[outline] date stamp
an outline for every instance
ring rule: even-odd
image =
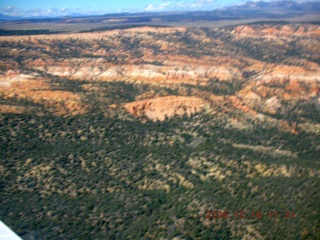
[[[215,219],[262,219],[266,218],[271,219],[281,219],[279,218],[288,219],[294,219],[295,215],[293,211],[286,210],[284,211],[273,211],[261,212],[260,210],[254,211],[243,211],[245,210],[233,211],[233,212],[225,210],[206,210],[206,219],[212,220]]]

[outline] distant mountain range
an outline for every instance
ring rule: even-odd
[[[282,17],[292,17],[309,13],[320,14],[320,1],[306,2],[284,1],[265,2],[261,1],[262,2],[247,2],[242,5],[235,5],[210,11],[184,12],[171,12],[166,13],[162,12],[152,13],[147,12],[135,13],[119,13],[107,14],[99,16],[92,16],[79,13],[74,13],[68,16],[58,17],[50,17],[46,16],[30,17],[29,18],[16,16],[15,17],[2,14],[0,14],[0,21],[8,21],[32,19],[46,19],[76,18],[96,17],[111,18],[124,18],[122,17],[141,18],[137,22],[148,21],[148,18],[154,17],[159,15],[169,17],[167,20],[171,17],[173,21],[180,20],[185,20],[191,17],[194,20],[207,20],[230,19],[239,19],[263,17],[277,18]]]
[[[285,1],[265,2],[260,1],[262,2],[247,2],[243,5],[231,7],[228,8],[231,8],[241,10],[262,10],[277,9],[282,10],[301,11],[320,11],[320,2],[315,2],[317,1],[311,2],[305,2]]]
[[[22,17],[16,17],[5,15],[0,13],[0,21],[9,21],[23,19]]]

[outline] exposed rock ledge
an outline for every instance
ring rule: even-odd
[[[170,118],[176,115],[181,116],[186,114],[190,116],[190,115],[198,112],[202,110],[207,103],[207,102],[200,98],[196,97],[172,96],[168,96],[166,97],[162,97],[137,101],[125,104],[124,107],[129,113],[137,117],[141,117],[144,116],[151,120],[155,121],[158,120],[162,121],[166,119],[166,117]]]

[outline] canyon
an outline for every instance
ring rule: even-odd
[[[264,21],[220,27],[132,27],[83,33],[54,33],[46,35],[14,36],[0,36],[0,172],[1,218],[24,239],[76,239],[162,239],[319,239],[319,209],[320,93],[320,24],[276,21]],[[220,209],[228,211],[229,219],[209,219],[206,212]],[[233,211],[244,211],[247,215],[241,219]],[[287,219],[285,212],[295,213],[295,218]],[[260,210],[262,219],[251,217]],[[112,17],[111,23],[122,20]],[[276,211],[278,218],[269,216]]]
[[[5,102],[15,98],[27,100],[46,107],[50,111],[58,114],[85,114],[90,107],[83,102],[83,92],[71,92],[67,90],[56,90],[60,87],[51,82],[56,77],[76,81],[92,83],[122,81],[138,84],[150,84],[154,86],[166,86],[170,88],[181,88],[185,85],[207,88],[213,81],[216,85],[237,81],[241,87],[228,94],[227,99],[231,98],[231,105],[238,109],[255,114],[259,112],[273,115],[285,111],[284,102],[307,101],[319,96],[320,70],[318,60],[320,45],[320,27],[312,24],[293,24],[287,25],[254,24],[218,29],[157,28],[147,27],[91,33],[82,33],[49,35],[0,37],[2,59],[0,61],[1,74],[0,79],[0,93]],[[167,108],[168,116],[173,117],[175,101],[168,105],[169,97],[162,107],[158,99],[150,99],[153,110],[158,113]],[[146,113],[144,108],[138,107],[134,112],[128,104],[126,109],[135,116],[145,115],[150,119],[164,120],[164,115],[152,116]],[[2,112],[21,112],[27,108],[2,103],[0,108]]]

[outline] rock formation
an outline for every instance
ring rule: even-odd
[[[155,121],[158,120],[162,121],[168,118],[172,117],[176,115],[181,116],[185,114],[190,115],[195,113],[200,112],[207,103],[207,102],[200,98],[196,97],[169,96],[165,96],[167,97],[162,97],[131,102],[124,105],[124,108],[131,114],[137,117],[146,117],[151,120]]]
[[[98,85],[105,81],[125,81],[131,84],[143,83],[175,89],[174,93],[159,94],[159,92],[150,93],[150,89],[133,97],[141,101],[125,104],[126,110],[138,117],[145,116],[152,120],[161,120],[176,115],[190,114],[200,111],[203,100],[225,112],[235,109],[256,116],[261,112],[271,114],[279,113],[284,105],[292,105],[296,102],[307,101],[319,95],[320,83],[320,68],[318,62],[320,51],[319,33],[320,29],[318,25],[308,24],[279,24],[267,23],[237,26],[232,29],[196,30],[181,28],[136,28],[125,30],[115,30],[96,33],[58,34],[49,35],[0,37],[2,56],[0,60],[0,94],[5,101],[1,108],[2,113],[13,108],[6,105],[8,99],[18,98],[44,105],[53,112],[78,114],[86,112],[80,93],[76,93],[69,89],[61,89],[57,86],[53,86],[51,80],[56,79],[79,81],[83,91],[102,96]],[[157,98],[173,94],[191,97],[192,101],[183,97],[175,97]],[[20,106],[13,111],[18,112],[24,109]],[[18,72],[23,68],[28,69],[28,72]],[[116,102],[118,107],[124,102]],[[90,84],[84,84],[88,80]]]

